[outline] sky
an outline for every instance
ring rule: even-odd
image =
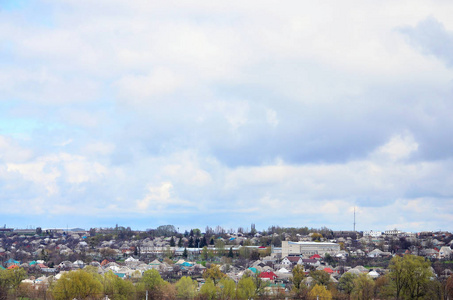
[[[35,0],[26,1],[0,0],[0,225],[14,228],[37,227],[111,227],[117,224],[143,230],[171,223],[181,229],[222,226],[227,229],[248,228],[253,222],[260,231],[274,225],[352,230],[355,207],[357,230],[453,230],[453,2],[445,0],[435,1],[355,0],[335,1],[205,1]]]

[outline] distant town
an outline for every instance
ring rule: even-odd
[[[257,230],[253,223],[249,229],[226,230],[220,226],[201,229],[195,228],[181,232],[173,225],[165,225],[152,229],[140,231],[117,225],[111,228],[69,229],[52,229],[40,228],[26,229],[0,228],[0,299],[85,299],[145,299],[151,296],[155,299],[195,298],[200,299],[275,299],[280,298],[313,299],[445,299],[453,297],[453,234],[446,231],[409,233],[397,229],[382,231],[334,231],[327,228],[293,228],[272,226],[265,230]],[[86,291],[69,287],[68,282],[75,282],[76,273],[78,280],[93,280],[92,288]],[[405,284],[398,281],[404,276]]]

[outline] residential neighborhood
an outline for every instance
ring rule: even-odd
[[[417,259],[426,264],[429,281],[443,287],[443,295],[449,295],[448,282],[452,280],[453,259],[452,255],[453,235],[449,232],[432,232],[410,233],[394,230],[371,234],[367,232],[333,231],[326,228],[319,229],[271,227],[267,230],[257,231],[252,223],[250,232],[241,228],[237,231],[206,227],[204,231],[194,229],[180,233],[171,224],[144,231],[136,231],[126,227],[79,229],[19,229],[1,228],[0,233],[0,274],[21,274],[21,280],[14,285],[2,286],[0,292],[7,297],[56,298],[55,290],[62,277],[77,271],[92,272],[104,278],[112,276],[136,287],[152,273],[176,288],[181,280],[192,280],[195,291],[191,297],[203,299],[212,273],[216,270],[218,278],[226,278],[234,283],[237,292],[246,278],[253,278],[253,298],[273,298],[288,297],[310,299],[310,293],[316,288],[329,295],[330,299],[344,299],[359,291],[344,289],[345,281],[364,277],[367,284],[374,287],[368,293],[375,299],[393,299],[397,295],[385,288],[385,293],[376,287],[391,279],[394,266],[400,260]],[[433,296],[433,288],[425,283],[425,289],[418,299],[427,299]],[[140,299],[147,290],[136,291],[126,299]],[[214,284],[215,297],[220,297],[224,287]],[[171,294],[158,296],[170,299],[178,295]]]

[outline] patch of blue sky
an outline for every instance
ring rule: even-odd
[[[18,13],[23,16],[27,23],[31,23],[37,25],[48,27],[54,27],[53,10],[51,5],[37,1],[13,0],[0,0],[0,10],[8,14],[9,12],[17,14]]]
[[[29,134],[38,129],[45,129],[50,131],[52,130],[63,129],[66,127],[62,124],[58,123],[44,123],[41,121],[33,119],[16,118],[0,117],[0,134],[8,135],[17,137]]]
[[[0,0],[0,9],[5,10],[11,10],[9,11],[15,10],[19,10],[24,8],[29,2],[30,1],[20,0]]]

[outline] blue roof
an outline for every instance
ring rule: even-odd
[[[250,270],[254,273],[257,273],[257,269],[253,267],[249,267],[251,268],[247,268]]]

